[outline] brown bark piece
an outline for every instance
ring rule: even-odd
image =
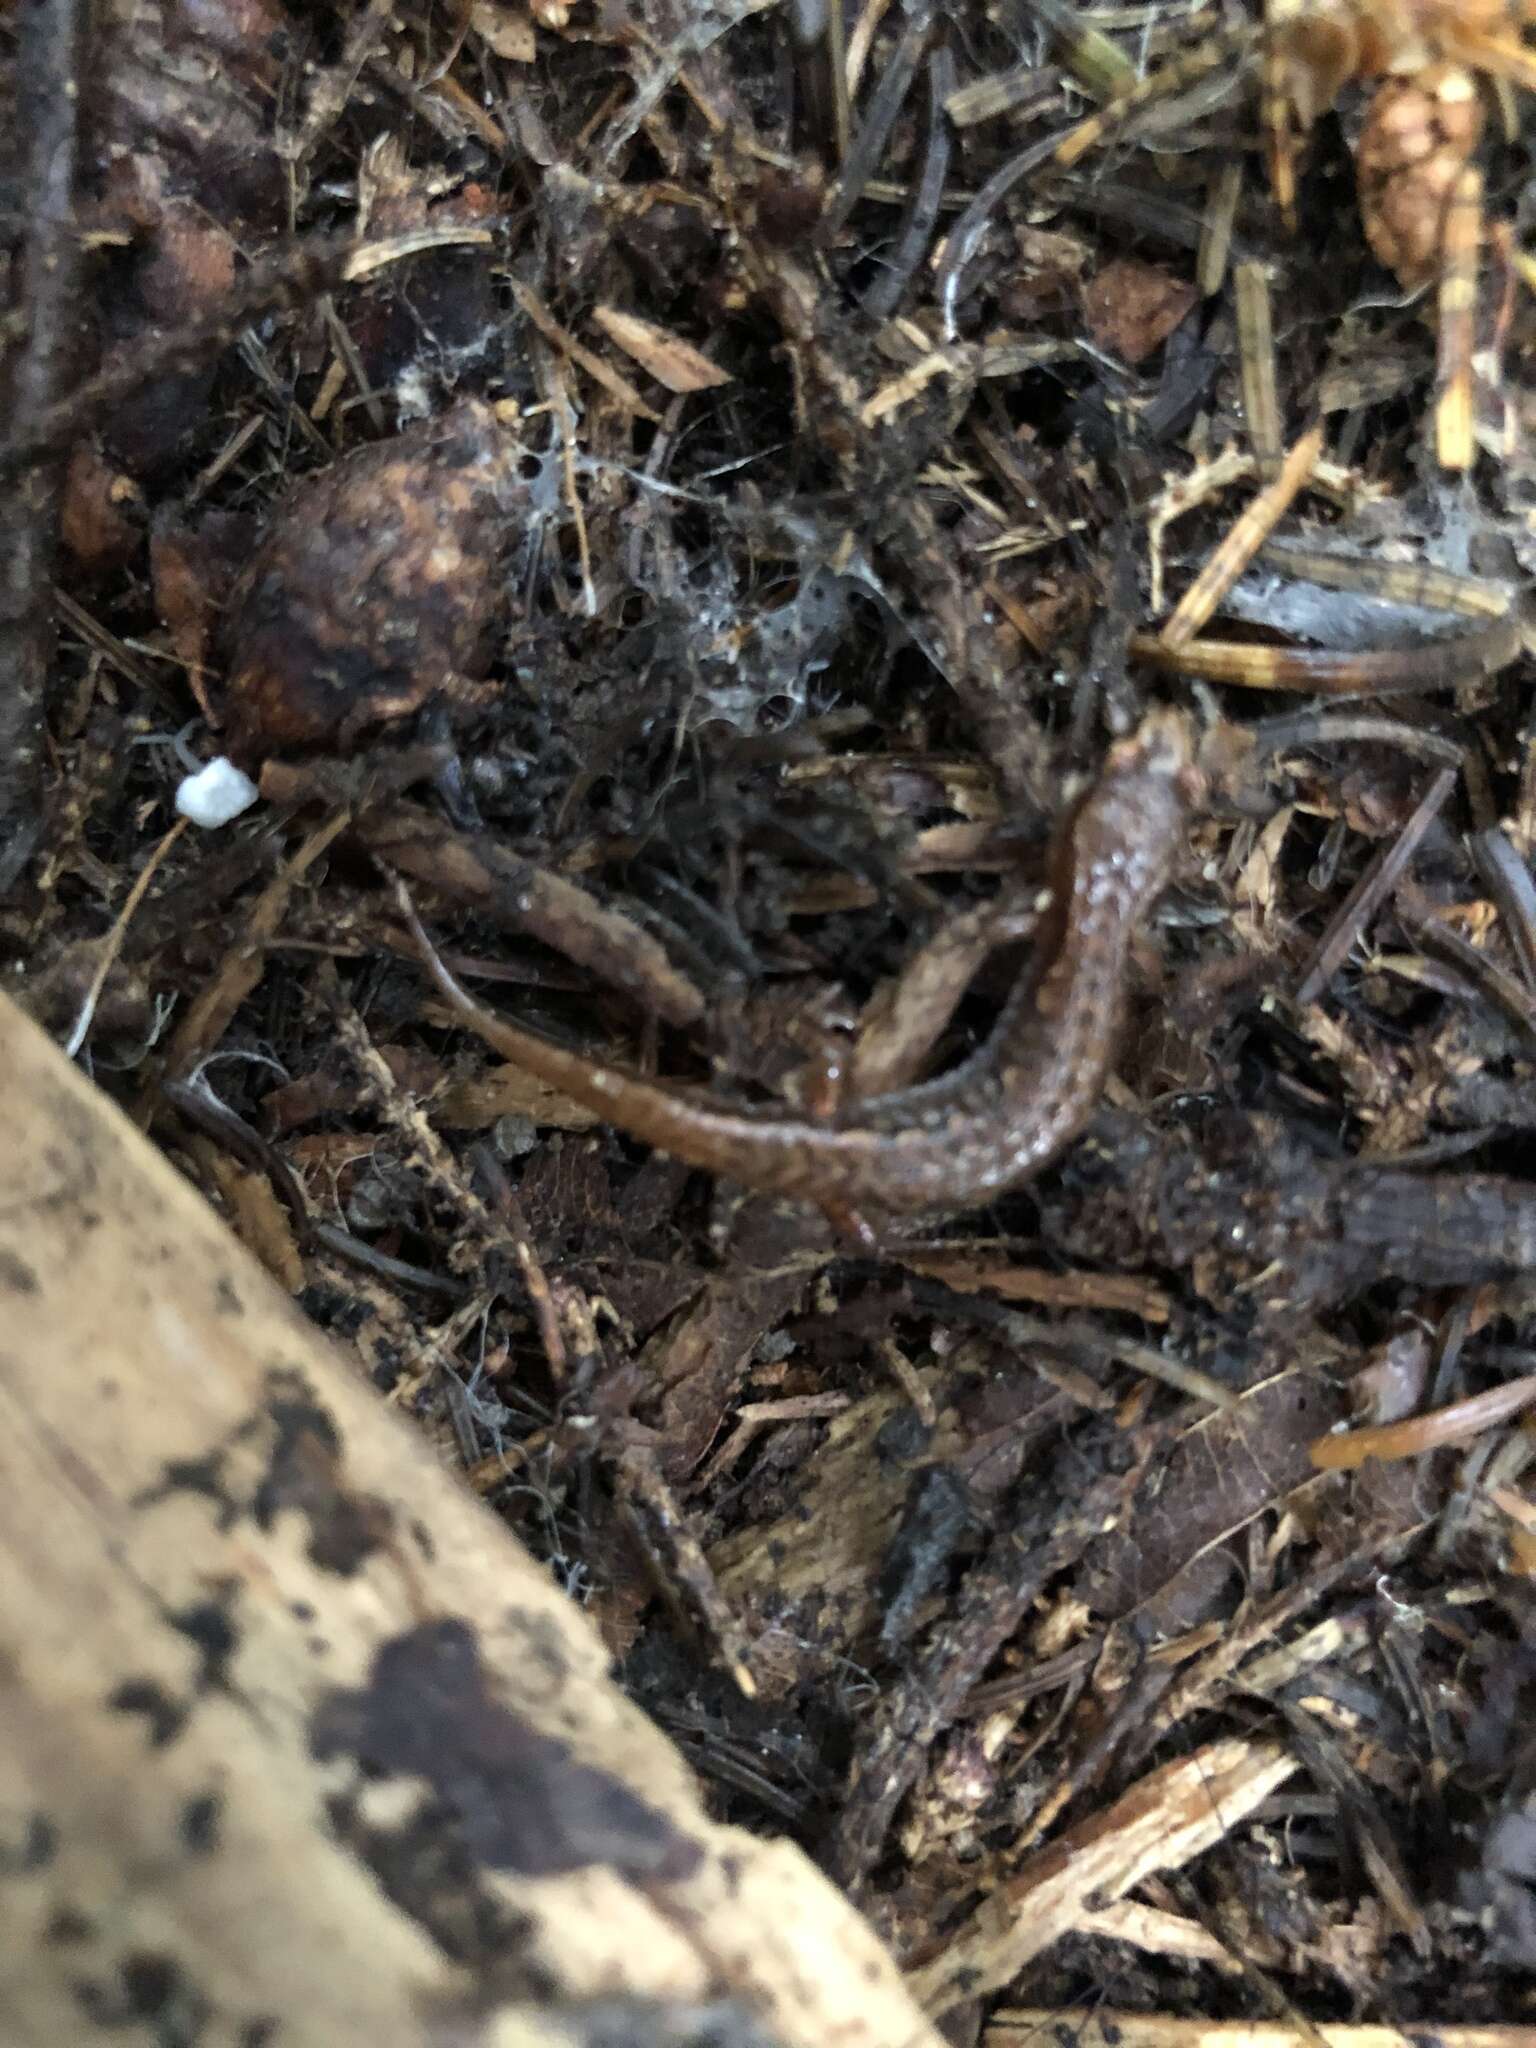
[[[18,2048],[134,2029],[288,2044],[572,2043],[591,2001],[642,2001],[641,2010],[725,2002],[740,2012],[743,2040],[937,2047],[873,1936],[795,1849],[709,1824],[683,1762],[608,1680],[598,1636],[508,1535],[336,1358],[168,1165],[13,1006],[0,1002],[0,1406],[0,1724],[0,2035]]]

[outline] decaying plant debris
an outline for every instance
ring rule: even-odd
[[[738,0],[315,6],[243,0],[17,0],[0,12],[0,214],[11,315],[0,331],[0,931],[10,988],[218,1204],[263,1263],[589,1608],[630,1691],[686,1751],[724,1817],[800,1840],[868,1911],[953,2039],[1009,2043],[1102,2006],[1138,2038],[1180,2041],[1191,2024],[1429,2028],[1500,2044],[1536,2021],[1530,1386],[1536,1262],[1536,750],[1520,594],[1536,552],[1536,324],[1521,247],[1534,101],[1512,91],[1480,157],[1487,215],[1463,355],[1371,256],[1352,161],[1372,80],[1355,77],[1297,144],[1294,234],[1265,181],[1257,10]],[[491,1057],[438,1001],[397,903],[401,877],[452,973],[523,1024],[721,1100],[828,1113],[828,1085],[886,1095],[962,1058],[1049,927],[1050,844],[1116,741],[1169,704],[1197,735],[1203,793],[1171,886],[1134,950],[1130,1029],[1096,1121],[1061,1162],[1006,1200],[852,1242],[811,1211],[712,1185]],[[181,775],[224,752],[257,778],[263,801],[222,833],[172,829]],[[1477,459],[1442,467],[1453,410]]]

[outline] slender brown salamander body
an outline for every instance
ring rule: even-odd
[[[1185,722],[1174,713],[1158,712],[1110,751],[1102,776],[1074,811],[1058,849],[1060,881],[1037,965],[1012,989],[990,1039],[952,1072],[915,1087],[850,1103],[825,1121],[775,1110],[727,1110],[696,1095],[568,1050],[495,1016],[468,996],[436,954],[401,892],[419,945],[438,988],[468,1026],[501,1055],[655,1148],[754,1189],[806,1198],[836,1211],[964,1211],[1025,1180],[1055,1159],[1082,1130],[1096,1105],[1118,1041],[1131,940],[1166,881],[1198,783]]]

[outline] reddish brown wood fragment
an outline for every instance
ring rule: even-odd
[[[1416,1456],[1443,1445],[1463,1441],[1505,1421],[1536,1402],[1536,1375],[1524,1375],[1436,1410],[1401,1421],[1322,1437],[1312,1443],[1309,1454],[1314,1467],[1332,1470],[1358,1468],[1370,1458],[1389,1460]]]

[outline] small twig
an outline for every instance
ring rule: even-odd
[[[405,1405],[452,1360],[464,1338],[484,1323],[494,1297],[491,1291],[479,1290],[467,1295],[438,1326],[426,1330],[401,1362],[402,1368],[392,1385],[387,1398],[392,1406]]]
[[[306,838],[248,910],[238,937],[227,947],[211,977],[183,1015],[163,1068],[170,1076],[183,1077],[218,1045],[240,1005],[258,984],[264,971],[267,947],[277,931],[295,888],[348,823],[346,811],[337,811]]]
[[[1429,908],[1406,897],[1398,902],[1399,913],[1414,939],[1430,954],[1446,962],[1459,972],[1523,1034],[1529,1044],[1536,1045],[1536,998],[1484,951],[1429,913]]]
[[[316,978],[317,995],[327,1008],[336,1043],[350,1059],[367,1093],[385,1120],[411,1148],[430,1188],[459,1219],[450,1265],[474,1274],[477,1286],[491,1253],[504,1251],[508,1234],[481,1195],[475,1190],[420,1103],[397,1080],[361,1013],[344,989],[333,960],[325,960]]]
[[[36,0],[22,11],[14,79],[14,130],[25,137],[19,181],[29,223],[20,265],[17,310],[25,324],[25,337],[0,394],[15,433],[36,435],[57,408],[73,360],[82,254],[73,211],[81,139],[83,66],[87,44],[89,0]],[[14,883],[37,845],[42,819],[46,689],[55,641],[51,590],[57,545],[61,466],[36,469],[11,495],[0,520],[0,896]]]
[[[1211,555],[1162,628],[1160,636],[1167,648],[1182,648],[1207,623],[1311,477],[1323,450],[1323,428],[1317,424],[1301,436],[1273,478],[1256,496]]]
[[[1536,884],[1528,867],[1500,826],[1492,826],[1474,835],[1470,846],[1479,875],[1495,900],[1528,987],[1536,992]]]
[[[1373,713],[1333,713],[1318,709],[1308,709],[1260,721],[1249,729],[1250,738],[1261,753],[1273,753],[1300,746],[1330,747],[1346,742],[1381,743],[1459,770],[1465,751],[1458,743],[1439,734]]]
[[[1352,555],[1289,541],[1268,541],[1261,551],[1262,558],[1293,577],[1312,581],[1328,589],[1363,592],[1393,603],[1444,611],[1459,617],[1504,621],[1513,614],[1512,590],[1503,583],[1462,575],[1425,562],[1399,563]]]
[[[1296,1001],[1304,1007],[1316,1001],[1382,902],[1392,893],[1457,780],[1457,770],[1447,767],[1438,771],[1397,839],[1377,851],[1325,931],[1308,968],[1297,988]]]
[[[983,184],[948,231],[934,290],[942,313],[944,338],[953,341],[957,334],[956,310],[965,273],[996,211],[1014,188],[1052,158],[1056,151],[1056,139],[1048,136],[1031,144],[1003,163]]]
[[[1239,1405],[1240,1395],[1201,1370],[1187,1365],[1150,1346],[1114,1336],[1106,1346],[1118,1362],[1191,1398],[1205,1402],[1219,1410],[1233,1410]]]
[[[596,618],[599,607],[593,578],[591,550],[583,503],[576,476],[578,441],[576,409],[571,399],[563,359],[553,356],[549,361],[549,383],[551,387],[551,406],[560,436],[564,489],[576,537],[584,608],[587,618]]]
[[[383,1252],[340,1227],[315,1218],[305,1192],[283,1155],[212,1091],[202,1073],[191,1079],[166,1079],[159,1092],[177,1112],[255,1171],[264,1174],[287,1210],[299,1240],[374,1273],[379,1278],[414,1289],[461,1298],[468,1292],[462,1283]]]
[[[463,1296],[469,1291],[463,1283],[386,1253],[342,1228],[322,1221],[314,1221],[309,1228],[315,1246],[392,1284],[456,1298]]]
[[[1110,37],[1085,22],[1076,6],[1066,4],[1066,0],[1027,0],[1028,9],[1048,30],[1061,59],[1084,90],[1100,102],[1112,102],[1139,88],[1137,67]]]
[[[1061,72],[1058,66],[1022,65],[947,89],[942,108],[952,126],[962,130],[1005,115],[1036,115],[1061,104]]]
[[[921,169],[884,272],[863,299],[864,310],[872,319],[883,320],[893,315],[929,245],[947,184],[951,154],[951,141],[944,103],[953,86],[955,68],[953,56],[945,45],[934,51],[928,66],[928,104],[926,137]]]
[[[938,1738],[963,1711],[974,1686],[1052,1577],[1074,1564],[1122,1499],[1125,1482],[1119,1478],[1090,1483],[1069,1511],[1021,1505],[970,1573],[930,1644],[909,1665],[862,1729],[846,1798],[829,1853],[831,1865],[846,1888],[859,1887],[879,1854],[900,1802],[919,1777]],[[1079,1447],[1086,1461],[1093,1457],[1095,1440],[1088,1436]]]
[[[1435,410],[1436,453],[1442,469],[1464,472],[1471,466],[1476,448],[1474,409],[1473,361],[1476,342],[1478,268],[1483,236],[1484,186],[1482,170],[1469,162],[1454,181],[1444,206],[1437,301],[1437,364],[1440,387]]]
[[[490,1187],[490,1204],[508,1229],[512,1251],[534,1315],[546,1361],[554,1384],[561,1387],[569,1380],[570,1366],[559,1317],[549,1282],[535,1250],[522,1207],[490,1145],[479,1142],[470,1148],[469,1158],[477,1175]]]
[[[356,820],[355,835],[382,863],[544,943],[628,994],[667,1023],[685,1027],[699,1022],[708,1007],[700,990],[674,967],[658,943],[625,916],[608,908],[569,879],[513,856],[491,836],[457,832],[424,809],[402,802],[369,808]]]
[[[1261,1697],[1266,1691],[1255,1669],[1238,1669],[1266,1643],[1284,1641],[1286,1631],[1346,1578],[1380,1563],[1380,1540],[1325,1558],[1276,1595],[1234,1617],[1205,1654],[1183,1669],[1132,1738],[1123,1760],[1127,1768],[1140,1767],[1157,1746],[1179,1723],[1219,1702],[1229,1685]],[[1295,1669],[1286,1661],[1286,1679],[1295,1677]]]
[[[1464,1441],[1512,1418],[1536,1402],[1536,1374],[1528,1374],[1505,1382],[1454,1403],[1400,1421],[1320,1437],[1309,1447],[1312,1465],[1322,1470],[1354,1470],[1372,1458],[1388,1461],[1414,1457],[1444,1445]]]
[[[843,0],[792,0],[788,11],[807,129],[823,160],[835,168],[847,157],[851,130],[848,78],[848,52]]]
[[[906,25],[894,54],[885,66],[859,128],[825,204],[820,234],[829,241],[840,231],[881,158],[923,58],[933,23],[933,8],[931,4],[918,6]]]
[[[1196,268],[1197,283],[1204,297],[1213,297],[1221,288],[1233,248],[1233,232],[1237,208],[1243,188],[1243,167],[1240,159],[1233,159],[1220,168],[1210,189],[1201,219]]]
[[[1263,263],[1250,261],[1238,264],[1234,277],[1244,405],[1250,442],[1262,474],[1268,475],[1280,458],[1282,442],[1273,333],[1269,272]]]
[[[102,946],[101,953],[71,1035],[64,1048],[67,1057],[74,1059],[84,1046],[106,980],[119,953],[128,927],[162,861],[187,828],[189,821],[184,817],[178,819],[163,836],[134,882],[113,925]]]
[[[563,355],[567,356],[604,388],[624,409],[658,425],[662,416],[646,403],[630,382],[601,357],[586,347],[555,319],[533,288],[513,276],[508,283],[516,303],[541,336]]]
[[[893,0],[866,0],[851,31],[847,33],[844,66],[846,93],[854,100],[858,95],[876,38],[893,4]]]

